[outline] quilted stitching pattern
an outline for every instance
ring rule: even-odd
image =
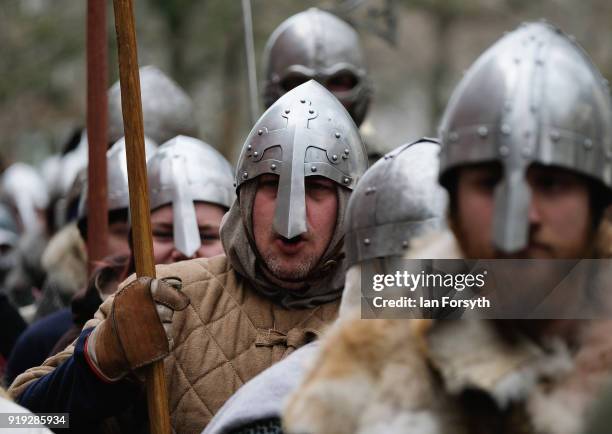
[[[292,350],[283,345],[263,347],[254,345],[257,334],[273,329],[283,334],[296,333],[306,328],[320,330],[336,316],[338,304],[334,303],[309,310],[290,311],[275,305],[246,286],[245,281],[234,273],[224,256],[210,259],[199,259],[158,267],[158,277],[180,276],[183,282],[183,291],[191,298],[191,305],[184,311],[175,313],[173,320],[173,334],[175,345],[171,355],[164,361],[169,386],[171,416],[174,429],[179,433],[199,433],[228,398],[244,383],[286,355]]]

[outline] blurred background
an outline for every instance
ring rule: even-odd
[[[439,116],[453,87],[463,72],[486,47],[524,21],[546,19],[574,36],[593,58],[605,77],[612,78],[612,2],[605,0],[331,0],[324,1],[283,0],[251,0],[258,76],[261,80],[261,59],[265,41],[273,29],[288,16],[313,6],[334,12],[354,25],[360,33],[374,86],[374,100],[367,119],[382,147],[389,149],[422,135],[434,135]],[[64,0],[3,0],[0,4],[0,157],[4,166],[18,160],[37,165],[48,155],[57,151],[85,121],[85,21],[86,1]],[[135,0],[140,65],[154,64],[174,78],[195,100],[200,138],[214,145],[233,162],[250,128],[249,107],[241,1],[235,0]],[[117,80],[118,74],[112,4],[108,1],[109,85]]]

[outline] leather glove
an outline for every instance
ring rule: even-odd
[[[189,304],[189,298],[181,292],[181,281],[177,278],[154,279],[142,276],[116,293],[112,306],[110,315],[97,326],[87,339],[86,356],[92,369],[102,378],[107,381],[115,381],[123,377],[131,371],[166,357],[171,351],[173,344],[170,334],[173,312],[184,310]]]

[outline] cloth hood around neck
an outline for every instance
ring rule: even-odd
[[[304,281],[304,285],[298,289],[292,289],[294,282],[288,283],[284,289],[281,281],[273,281],[268,276],[271,272],[264,272],[265,265],[256,248],[252,228],[253,205],[258,183],[257,178],[242,185],[237,199],[224,217],[221,227],[221,237],[224,249],[233,268],[251,283],[255,290],[286,308],[311,308],[340,298],[344,284],[344,255],[343,251],[344,229],[344,219],[350,191],[338,185],[336,188],[338,201],[337,219],[333,236],[317,266]]]

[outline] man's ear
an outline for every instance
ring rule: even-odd
[[[449,206],[447,210],[447,223],[448,227],[451,231],[457,240],[461,240],[460,226],[459,221],[458,213],[456,207]]]
[[[612,258],[612,205],[607,207],[603,214],[600,222],[595,234],[595,258]]]

